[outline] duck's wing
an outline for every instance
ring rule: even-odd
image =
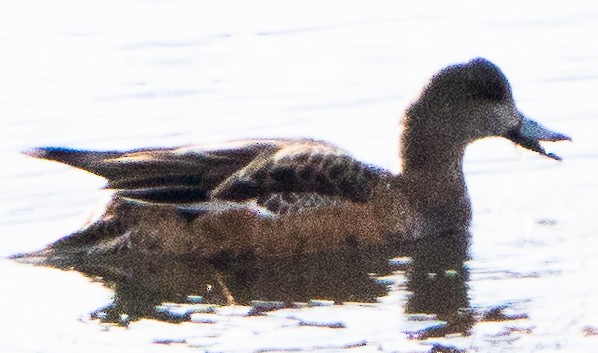
[[[60,148],[39,148],[26,152],[30,156],[58,161],[100,175],[108,180],[107,187],[115,190],[116,196],[147,204],[168,204],[192,212],[206,211],[239,207],[253,207],[262,208],[274,214],[281,214],[293,209],[317,207],[343,201],[364,202],[370,198],[375,184],[387,172],[356,160],[343,150],[323,142],[311,140],[282,140],[255,140],[233,141],[215,145],[201,145],[176,148],[143,149],[123,152],[111,151],[101,152],[76,150]]]
[[[107,179],[106,188],[116,190],[116,195],[146,201],[183,202],[204,201],[209,199],[210,191],[230,175],[251,162],[260,154],[277,148],[274,143],[266,141],[260,142],[246,141],[242,143],[227,143],[217,148],[209,146],[195,146],[172,148],[152,148],[127,151],[92,151],[50,147],[46,148],[37,148],[24,152],[29,156],[56,161],[87,171]]]

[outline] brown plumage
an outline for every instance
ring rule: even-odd
[[[490,136],[501,136],[548,157],[559,159],[541,148],[539,141],[570,140],[567,136],[548,130],[523,116],[516,108],[507,79],[497,66],[484,59],[475,59],[467,63],[450,66],[438,72],[404,113],[401,141],[402,174],[397,175],[354,159],[346,152],[325,142],[312,140],[266,139],[234,141],[213,145],[103,152],[73,150],[62,148],[38,148],[27,152],[30,156],[58,161],[107,178],[107,188],[114,189],[114,197],[99,220],[31,255],[47,258],[74,255],[87,257],[116,252],[162,255],[191,255],[210,258],[222,254],[254,253],[260,256],[281,256],[337,249],[341,247],[379,245],[396,240],[416,239],[427,233],[466,234],[472,214],[463,175],[462,162],[466,146],[475,140]]]

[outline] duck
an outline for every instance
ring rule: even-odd
[[[406,108],[401,121],[400,151],[401,173],[396,173],[356,159],[347,151],[327,142],[313,139],[250,139],[168,148],[143,148],[125,151],[95,151],[58,147],[38,147],[24,152],[27,156],[60,162],[89,172],[107,179],[106,188],[113,190],[113,195],[101,216],[43,249],[28,255],[49,258],[72,256],[93,258],[115,253],[165,257],[188,256],[214,258],[223,255],[251,254],[266,257],[276,257],[318,253],[347,247],[358,248],[419,239],[428,234],[445,234],[456,242],[468,244],[472,213],[463,170],[463,160],[467,145],[487,137],[503,137],[524,148],[554,160],[561,160],[557,155],[546,151],[539,142],[572,140],[568,136],[551,130],[526,117],[516,106],[509,81],[498,66],[485,58],[475,58],[466,62],[450,65],[433,75],[417,96]]]

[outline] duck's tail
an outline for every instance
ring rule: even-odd
[[[81,150],[59,147],[40,147],[23,151],[24,154],[31,157],[55,161],[88,171],[100,176],[106,177],[105,168],[103,164],[105,160],[119,157],[124,153],[116,151],[95,151]]]
[[[44,248],[44,249],[32,252],[26,253],[20,253],[9,256],[8,259],[23,263],[37,265],[48,265],[51,263],[51,259],[55,258],[53,249],[49,248]]]
[[[90,243],[86,240],[92,235],[86,230],[74,233],[40,250],[32,252],[16,254],[8,258],[18,262],[39,265],[47,265],[59,268],[73,268],[93,261],[99,257],[115,255],[119,254],[130,247],[130,231],[112,238]]]
[[[119,212],[124,208],[131,207],[128,204],[122,203],[112,208],[112,213],[105,215],[98,220],[76,232],[62,238],[40,250],[32,252],[16,254],[9,257],[9,258],[22,263],[27,263],[39,265],[48,265],[60,268],[70,268],[91,261],[99,256],[115,255],[131,248],[131,233],[123,222],[120,221],[124,218],[115,216],[113,212]]]
[[[47,266],[52,266],[57,268],[68,269],[78,266],[86,262],[86,259],[90,259],[87,248],[80,246],[56,246],[52,244],[40,250],[24,253],[20,253],[12,255],[8,258],[20,263]]]

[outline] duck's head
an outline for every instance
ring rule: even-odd
[[[436,154],[457,153],[462,154],[467,144],[481,138],[493,136],[504,137],[523,147],[553,159],[561,159],[557,156],[547,152],[540,146],[540,141],[554,141],[571,140],[568,136],[548,129],[523,115],[516,106],[508,80],[498,67],[486,59],[477,58],[468,62],[446,67],[433,76],[415,101],[410,105],[405,114],[403,138],[403,158],[410,156],[416,162],[426,159],[425,155]]]

